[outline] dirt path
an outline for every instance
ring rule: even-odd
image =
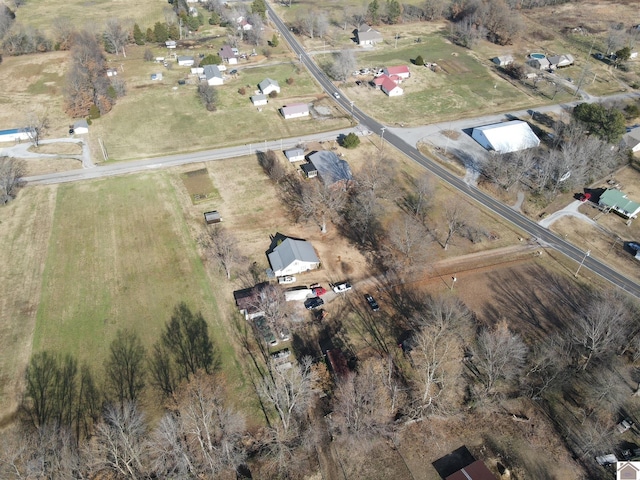
[[[346,476],[341,469],[337,460],[334,454],[335,449],[332,448],[331,439],[326,421],[323,414],[319,401],[311,412],[312,428],[317,432],[318,436],[316,447],[321,474],[324,480],[346,480]]]

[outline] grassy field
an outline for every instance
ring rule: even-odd
[[[93,32],[97,26],[103,25],[108,18],[119,18],[124,21],[137,22],[143,30],[159,21],[164,21],[163,10],[170,6],[165,2],[160,2],[156,0],[141,0],[137,2],[128,2],[124,0],[95,0],[88,2],[81,0],[58,1],[54,0],[29,0],[20,7],[16,13],[17,19],[23,24],[34,27],[46,32],[51,32],[53,20],[59,17],[65,17],[69,19],[79,28],[87,28]]]
[[[233,385],[241,388],[243,381],[226,328],[221,321],[216,297],[182,212],[182,206],[167,173],[122,177],[85,184],[64,185],[58,189],[53,224],[42,282],[42,297],[39,305],[33,342],[34,350],[48,349],[64,353],[72,353],[95,368],[99,374],[110,343],[118,329],[128,328],[137,332],[148,347],[159,338],[160,331],[178,302],[184,301],[194,310],[201,310],[210,327],[210,333],[220,357],[224,374]]]
[[[357,86],[353,78],[348,80],[344,87],[346,95],[360,105],[366,105],[366,109],[379,120],[392,124],[418,125],[436,121],[457,118],[472,111],[477,113],[522,108],[538,101],[495,75],[484,65],[480,63],[472,52],[453,45],[445,41],[439,34],[417,43],[412,42],[396,49],[389,46],[370,52],[363,52],[358,57],[358,64],[363,67],[378,67],[388,65],[409,65],[413,76],[401,84],[405,92],[401,97],[388,97],[382,92],[364,85]],[[434,72],[425,67],[410,64],[420,54],[426,62],[436,62],[442,69]]]
[[[334,118],[320,121],[310,118],[285,121],[277,110],[288,103],[316,100],[321,91],[306,71],[288,61],[271,65],[238,66],[239,74],[217,88],[219,101],[217,112],[207,112],[197,96],[195,83],[178,86],[177,81],[189,76],[190,68],[175,66],[169,71],[160,64],[141,61],[143,49],[138,49],[130,55],[124,66],[123,76],[129,85],[129,92],[109,114],[95,121],[92,126],[93,133],[91,137],[94,143],[99,136],[105,144],[111,160],[119,160],[161,155],[180,151],[192,151],[244,143],[251,143],[346,127],[349,123],[342,113],[336,110]],[[251,103],[249,97],[257,88],[257,84],[268,76],[281,84],[281,93],[259,112]],[[157,83],[150,80],[151,73],[163,71],[164,79]],[[246,88],[245,96],[238,93],[239,88]],[[285,82],[288,78],[294,79],[290,86]],[[99,151],[93,148],[97,160]]]

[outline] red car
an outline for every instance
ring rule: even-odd
[[[580,196],[580,200],[581,202],[585,202],[591,199],[591,193],[585,193]]]
[[[313,288],[312,287],[312,291],[317,297],[324,295],[327,291],[324,287],[318,286]]]

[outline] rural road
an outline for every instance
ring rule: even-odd
[[[267,3],[269,17],[295,53],[326,92],[332,95],[337,91],[341,96],[336,101],[360,123],[373,132],[381,134],[382,146],[387,142],[432,173],[470,198],[525,232],[543,246],[555,249],[593,272],[634,296],[640,298],[640,285],[601,262],[508,206],[472,186],[421,154],[397,129],[390,129],[364,113],[345,97],[333,84],[306,53],[295,37]],[[478,126],[478,119],[457,121],[455,125],[465,128],[472,126],[471,122]],[[544,112],[559,106],[536,108],[536,111]],[[623,94],[622,97],[637,98],[638,94]],[[485,123],[491,123],[492,116],[488,116]],[[527,115],[528,111],[519,112]]]
[[[612,269],[523,215],[509,206],[505,205],[454,175],[419,152],[414,146],[424,137],[448,129],[461,130],[482,124],[498,122],[508,117],[531,115],[531,109],[505,114],[489,115],[473,119],[464,119],[416,128],[402,129],[387,127],[364,113],[343,95],[318,67],[267,2],[269,17],[303,64],[328,94],[340,93],[340,98],[334,100],[363,127],[381,136],[381,147],[387,142],[423,167],[467,196],[520,229],[543,246],[555,249],[603,278],[636,297],[640,298],[640,285]],[[258,150],[290,148],[301,142],[334,139],[340,134],[348,133],[358,129],[346,129],[341,131],[329,132],[249,145],[243,145],[219,149],[126,162],[108,164],[93,168],[28,177],[24,180],[33,184],[49,184],[85,180],[174,166],[203,161],[219,160],[251,154]],[[567,104],[536,107],[535,112],[558,112],[571,106]],[[639,94],[624,93],[606,99],[638,98]]]

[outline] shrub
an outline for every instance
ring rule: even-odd
[[[238,89],[238,93],[241,95],[246,95],[246,88],[242,87]]]
[[[294,83],[294,79],[292,77],[288,77],[290,78],[287,78],[286,82],[288,85],[292,85]]]
[[[89,110],[89,118],[90,120],[99,118],[100,116],[100,110],[97,105],[93,104],[92,104]]]
[[[144,53],[143,57],[145,61],[153,61],[154,59],[154,55],[151,49],[150,48],[146,48],[144,52]]]
[[[273,91],[269,93],[269,97],[272,98],[276,98],[278,95],[279,94],[275,91]]]
[[[414,61],[415,65],[419,66],[423,66],[424,64],[424,60],[422,56],[420,55],[418,55],[415,59]]]
[[[351,149],[356,148],[360,143],[360,139],[355,133],[351,132],[343,138],[342,145],[344,148]]]
[[[625,105],[624,111],[627,118],[635,118],[639,116],[640,116],[640,107],[636,104],[630,104],[626,106]]]

